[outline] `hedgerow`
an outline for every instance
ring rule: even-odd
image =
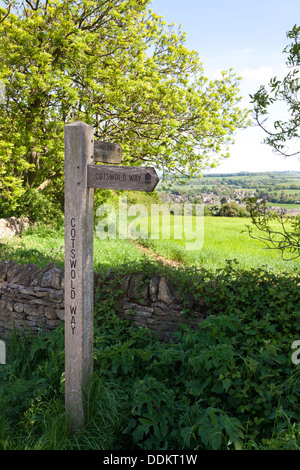
[[[87,421],[85,429],[72,436],[67,430],[64,417],[64,349],[63,328],[39,338],[27,338],[13,333],[8,343],[8,363],[0,368],[0,449],[28,448],[39,449],[146,449],[150,450],[219,449],[300,449],[299,412],[299,366],[292,361],[292,343],[300,338],[299,315],[299,276],[272,274],[263,269],[240,271],[235,263],[229,261],[227,267],[213,274],[203,270],[172,270],[161,267],[170,278],[174,277],[186,303],[185,315],[190,315],[187,290],[202,299],[209,314],[196,331],[183,325],[168,344],[163,344],[154,339],[146,328],[136,328],[116,316],[115,309],[116,299],[120,294],[120,276],[134,267],[128,267],[111,278],[111,285],[106,287],[112,295],[108,296],[105,287],[97,293],[95,308],[94,356],[94,370],[87,396]]]

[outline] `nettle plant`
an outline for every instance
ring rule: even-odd
[[[299,370],[292,360],[292,342],[300,336],[299,319],[299,276],[269,274],[264,268],[241,272],[235,262],[229,262],[226,268],[213,275],[203,270],[168,271],[171,279],[173,275],[184,299],[188,300],[187,291],[202,299],[209,314],[208,318],[201,322],[196,332],[184,326],[175,334],[172,343],[161,344],[153,340],[145,328],[135,329],[116,320],[112,310],[111,315],[118,340],[114,342],[112,330],[98,342],[95,351],[95,362],[103,377],[117,382],[126,392],[131,405],[121,433],[132,448],[156,449],[197,449],[254,448],[258,446],[274,447],[282,445],[290,446],[297,445],[297,421],[299,417],[298,397],[299,391]]]

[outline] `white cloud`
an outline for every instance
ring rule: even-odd
[[[265,136],[263,132],[257,127],[252,127],[245,130],[237,132],[235,140],[235,144],[231,146],[230,151],[231,157],[225,160],[223,164],[213,170],[214,173],[223,172],[256,171],[300,171],[300,161],[298,157],[291,157],[285,158],[273,152],[271,148],[267,144],[263,144],[262,141]]]
[[[260,66],[255,68],[251,67],[247,67],[242,69],[240,73],[243,79],[252,82],[261,84],[265,84],[269,82],[270,78],[274,76],[275,72],[274,67],[270,66]]]

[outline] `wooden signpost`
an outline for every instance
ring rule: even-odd
[[[65,294],[65,408],[70,429],[74,431],[83,427],[85,420],[85,401],[87,388],[93,369],[93,296],[94,291],[93,268],[94,188],[99,188],[144,191],[153,191],[159,180],[154,168],[99,165],[94,165],[94,161],[121,163],[122,153],[120,145],[94,141],[94,134],[93,127],[79,121],[65,126],[65,272],[64,276]]]
[[[0,340],[0,364],[5,364],[6,362],[6,346],[4,341],[2,340]]]
[[[96,141],[94,143],[94,161],[97,162],[116,164],[121,163],[122,157],[122,150],[120,145],[118,144],[108,142]]]
[[[88,187],[110,189],[143,191],[150,192],[154,190],[159,180],[154,168],[117,166],[97,165],[89,165],[87,175]]]

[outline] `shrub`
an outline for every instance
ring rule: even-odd
[[[8,218],[13,216],[18,217],[28,217],[33,222],[53,223],[60,224],[63,220],[63,213],[60,204],[55,200],[53,196],[44,194],[44,193],[35,189],[28,188],[18,200],[18,205],[14,208],[11,206],[0,204],[0,217],[4,218]]]
[[[247,217],[248,215],[245,209],[238,204],[234,201],[230,201],[232,202],[227,202],[222,204],[220,207],[218,215],[220,216],[227,217]]]

